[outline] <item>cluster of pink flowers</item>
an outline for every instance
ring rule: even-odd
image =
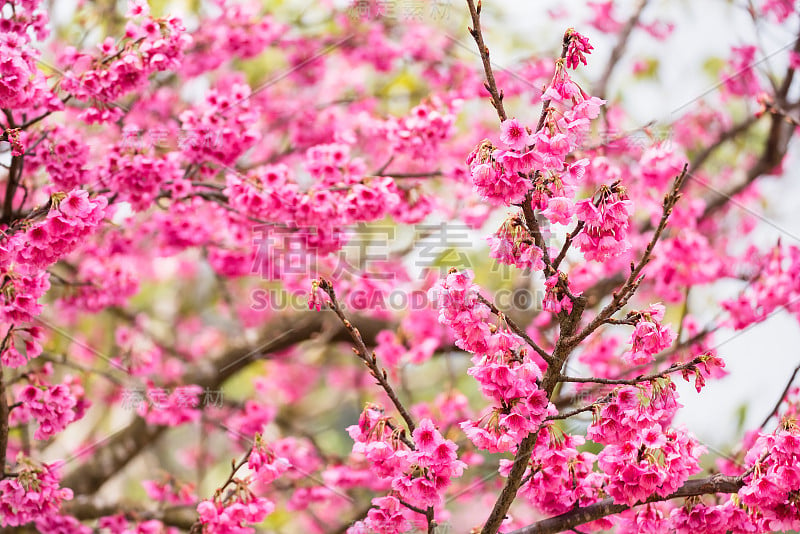
[[[699,357],[700,362],[682,370],[682,376],[688,383],[694,375],[695,387],[698,394],[706,384],[706,378],[712,377],[717,378],[723,377],[726,373],[724,360],[716,356],[711,351]]]
[[[452,109],[438,110],[428,104],[421,104],[411,110],[410,115],[390,119],[387,125],[387,138],[392,143],[394,152],[406,155],[417,160],[429,161],[439,145],[448,138],[452,133],[455,116]]]
[[[31,359],[36,357],[41,354],[42,350],[41,343],[44,337],[44,331],[40,327],[31,325],[26,327],[13,327],[9,330],[7,342],[0,354],[0,362],[4,367],[15,368],[23,366]]]
[[[93,171],[87,167],[90,154],[89,146],[80,140],[80,135],[76,130],[67,127],[57,126],[48,131],[48,141],[38,143],[32,151],[33,155],[26,157],[25,163],[32,171],[43,165],[50,179],[56,187],[63,191],[69,191],[95,180]]]
[[[49,464],[35,465],[27,459],[20,457],[16,476],[3,478],[0,482],[0,526],[9,527],[24,525],[37,519],[50,515],[58,515],[58,510],[63,500],[71,500],[73,496],[72,490],[59,487],[58,464]]]
[[[137,411],[149,424],[169,426],[176,426],[199,420],[200,414],[200,396],[203,391],[202,386],[192,385],[175,387],[172,391],[157,388],[148,390],[147,397],[151,402],[142,402],[137,405]]]
[[[304,167],[315,180],[315,184],[321,187],[327,186],[336,187],[351,186],[361,181],[366,174],[366,166],[363,159],[351,156],[351,146],[344,143],[317,144],[308,149],[305,154]]]
[[[488,341],[492,334],[490,325],[487,321],[491,314],[490,309],[479,300],[479,286],[473,283],[474,274],[469,270],[451,272],[429,291],[431,301],[437,303],[439,310],[439,322],[450,328],[454,334],[456,346],[463,350],[477,354],[485,354],[489,346]]]
[[[647,310],[638,312],[634,315],[636,322],[630,340],[632,346],[631,350],[623,355],[623,360],[633,365],[645,364],[653,360],[654,356],[671,346],[677,336],[668,325],[661,325],[665,312],[665,307],[659,303],[648,306]]]
[[[750,250],[747,255],[760,266],[757,278],[751,283],[734,299],[723,301],[722,306],[729,312],[731,325],[736,329],[742,329],[754,323],[763,321],[777,309],[783,306],[796,315],[800,314],[800,303],[797,298],[800,291],[800,247],[777,244],[761,258],[755,250]]]
[[[428,307],[420,309],[413,309],[407,316],[402,319],[398,332],[391,330],[382,330],[376,337],[376,352],[381,355],[382,362],[394,373],[402,365],[408,363],[419,365],[429,360],[440,345],[443,337],[441,329],[435,318],[436,312]]]
[[[104,517],[98,519],[98,528],[108,531],[108,534],[178,534],[178,529],[174,527],[167,527],[160,521],[155,519],[143,521],[131,521],[126,518],[124,514],[118,514]],[[87,534],[94,532],[90,530]]]
[[[675,177],[679,175],[686,161],[686,156],[678,152],[671,143],[660,143],[646,149],[640,158],[641,176],[645,184],[656,189],[660,196]]]
[[[19,404],[11,413],[11,418],[15,424],[22,424],[34,420],[39,425],[34,434],[34,439],[43,440],[50,438],[63,430],[72,422],[79,418],[76,408],[78,404],[78,400],[68,386],[64,384],[59,384],[54,386],[44,383],[40,385],[27,385],[18,393],[17,397]]]
[[[218,499],[200,501],[197,507],[200,522],[203,526],[203,532],[209,534],[251,534],[256,530],[248,525],[259,524],[275,510],[275,503],[263,497],[258,497],[251,494],[238,494],[229,502],[224,503]]]
[[[493,203],[511,205],[522,201],[531,185],[530,180],[516,171],[508,171],[505,165],[496,159],[497,148],[489,141],[485,140],[468,155],[466,162],[470,170],[475,190],[483,199]],[[533,165],[533,157],[520,158],[507,156],[507,160],[519,165],[523,168]],[[512,151],[507,154],[517,154]]]
[[[494,403],[490,413],[478,421],[466,421],[460,424],[468,437],[479,447],[494,452],[511,450],[528,434],[536,430],[553,409],[544,391],[538,388],[542,373],[541,367],[528,356],[521,339],[513,333],[501,330],[487,321],[490,315],[490,309],[479,300],[478,286],[472,283],[473,275],[471,271],[450,273],[431,290],[431,296],[439,305],[439,321],[449,327],[455,334],[457,347],[475,354],[472,359],[475,365],[467,371],[478,381],[484,396]]]
[[[50,289],[49,273],[40,271],[30,275],[7,271],[4,269],[5,278],[0,293],[0,319],[6,323],[12,323],[30,322],[33,318],[41,313],[42,305],[37,301]]]
[[[407,508],[403,507],[400,501],[397,497],[389,495],[372,499],[372,503],[375,507],[369,510],[366,520],[357,522],[347,529],[347,534],[370,534],[375,532],[379,532],[385,534],[400,534],[408,531],[411,525],[405,514],[407,514]]]
[[[268,14],[258,13],[253,4],[233,2],[226,0],[213,0],[220,11],[218,16],[206,20],[192,35],[192,42],[182,66],[184,72],[191,76],[219,68],[225,62],[235,58],[250,58],[258,55],[286,33],[287,27]]]
[[[576,212],[578,219],[586,223],[583,229],[573,241],[583,253],[587,260],[603,261],[608,258],[617,256],[630,249],[630,244],[627,238],[630,224],[631,204],[624,189],[618,183],[611,186],[602,186],[596,197],[583,200],[576,204]]]
[[[760,3],[760,9],[762,14],[775,17],[779,23],[783,22],[791,15],[796,12],[795,3],[791,0],[762,0]]]
[[[528,268],[534,271],[542,270],[545,266],[542,260],[543,252],[533,242],[533,238],[519,215],[512,215],[507,218],[495,234],[488,238],[490,249],[490,256],[503,264],[514,265],[522,270]]]
[[[100,183],[120,195],[120,199],[129,202],[134,210],[142,211],[152,207],[157,196],[168,182],[180,180],[182,174],[175,152],[169,155],[173,157],[160,158],[133,150],[123,142],[109,149],[105,160],[99,171]]]
[[[29,269],[45,269],[78,247],[96,228],[104,218],[107,205],[107,198],[100,196],[90,199],[87,191],[77,189],[65,194],[57,194],[52,197],[52,207],[44,220],[31,226],[26,232],[20,232],[11,237],[18,249],[17,262],[27,265]]]
[[[569,39],[569,44],[566,57],[566,64],[567,68],[576,69],[580,63],[587,64],[587,62],[584,54],[591,54],[593,48],[586,37],[577,32],[573,28],[567,29],[567,34],[565,38]]]
[[[757,512],[756,517],[762,531],[783,531],[800,529],[800,499],[798,493],[800,486],[800,430],[793,421],[785,421],[782,428],[772,434],[760,436],[745,457],[745,465],[753,470],[745,479],[745,485],[738,493],[742,504]]]
[[[520,494],[543,513],[555,515],[563,513],[575,507],[591,504],[599,498],[601,488],[605,481],[605,474],[593,471],[596,456],[588,452],[579,452],[578,448],[585,443],[584,437],[565,434],[553,425],[540,430],[532,456],[531,466],[523,478],[526,482],[520,487]],[[501,460],[501,473],[506,474],[510,470],[512,462],[508,460]]]
[[[393,478],[392,487],[403,500],[421,507],[435,506],[440,504],[443,492],[450,486],[452,479],[461,477],[466,465],[458,459],[456,444],[444,438],[430,419],[424,419],[419,422],[412,435],[416,449],[412,451],[398,451],[397,455],[404,459],[408,464],[405,475]]]
[[[165,19],[156,19],[145,12],[138,22],[128,22],[124,38],[119,42],[108,36],[99,46],[99,54],[81,52],[71,47],[66,48],[59,57],[59,63],[68,69],[61,81],[61,88],[79,99],[107,104],[128,93],[141,89],[146,86],[150,75],[157,72],[178,69],[183,53],[191,40],[180,19],[173,17]],[[120,111],[116,108],[88,108],[83,117],[88,121],[104,121],[116,119]]]
[[[121,306],[127,303],[129,298],[136,294],[139,288],[139,279],[134,258],[126,254],[113,254],[105,247],[91,247],[84,247],[84,251],[97,254],[85,259],[79,264],[77,274],[78,279],[85,282],[74,287],[62,300],[63,304],[68,308],[96,312],[112,306]]]
[[[154,501],[171,505],[190,505],[197,501],[194,485],[190,483],[181,484],[171,478],[162,481],[152,480],[146,480],[142,481],[142,485],[149,498]]]
[[[290,468],[291,464],[287,459],[279,456],[264,441],[260,433],[255,433],[255,442],[249,455],[247,464],[249,469],[253,471],[258,482],[262,484],[269,484],[282,475]]]
[[[179,117],[182,130],[190,134],[180,147],[183,154],[191,163],[202,164],[216,163],[225,166],[232,166],[242,154],[256,143],[260,136],[257,126],[258,116],[251,101],[251,88],[245,83],[238,80],[226,80],[218,84],[217,88],[210,90],[202,103],[181,113]]]
[[[545,297],[543,301],[543,309],[554,314],[559,314],[563,309],[568,315],[572,313],[573,304],[571,296],[568,292],[569,288],[568,276],[560,271],[558,271],[545,280]]]
[[[39,532],[46,532],[54,534],[93,534],[94,530],[90,527],[84,525],[74,517],[55,514],[47,514],[34,519],[35,525]],[[147,532],[147,525],[144,528],[136,533],[140,532],[148,534],[161,534],[162,530],[157,530],[153,529]],[[133,534],[129,532],[115,532],[113,531],[108,534]],[[158,521],[154,521],[159,524],[159,528],[164,526]]]
[[[731,57],[727,68],[722,75],[723,76],[722,83],[726,90],[732,95],[740,96],[757,95],[762,91],[760,83],[754,67],[757,63],[756,56],[758,50],[756,46],[749,45],[731,47]]]
[[[402,500],[423,509],[440,504],[444,492],[450,485],[453,479],[461,476],[466,465],[458,459],[456,445],[442,436],[430,419],[422,419],[412,434],[414,448],[410,449],[399,437],[398,432],[391,421],[378,406],[368,405],[359,419],[359,423],[347,429],[354,441],[353,454],[364,457],[369,463],[369,470],[376,476],[386,481]]]
[[[40,53],[31,43],[33,35],[40,40],[47,38],[49,31],[47,27],[48,19],[46,11],[40,9],[40,1],[14,0],[7,0],[0,16],[0,90],[0,108],[14,111],[31,110],[43,105],[50,110],[58,110],[63,108],[63,104],[53,92],[49,89],[45,75],[36,66]]]
[[[530,192],[534,207],[541,209],[550,222],[567,225],[571,220],[575,211],[572,201],[588,160],[580,160],[567,164],[567,156],[579,146],[588,131],[592,120],[598,117],[603,100],[586,95],[570,76],[567,68],[575,68],[580,63],[586,63],[585,54],[590,52],[592,48],[587,39],[573,30],[569,30],[565,38],[569,41],[566,62],[557,62],[554,75],[542,97],[549,105],[544,111],[544,120],[540,129],[534,132],[515,118],[505,120],[501,125],[500,139],[506,148],[497,148],[486,139],[474,149],[467,159],[476,192],[487,201],[497,204],[519,204]]]
[[[698,459],[703,449],[686,432],[670,428],[664,430],[657,425],[648,429],[634,440],[621,444],[609,444],[598,454],[598,465],[609,477],[605,490],[617,502],[632,505],[649,497],[654,494],[664,497],[676,491],[688,478],[692,474],[700,470]]]
[[[646,498],[655,493],[661,496],[667,496],[679,488],[691,474],[699,470],[698,458],[703,450],[687,432],[668,426],[678,406],[675,399],[674,384],[667,379],[660,379],[652,382],[618,388],[613,394],[612,400],[596,412],[594,421],[587,431],[587,438],[605,445],[597,459],[598,465],[608,476],[605,491],[617,502],[631,505]]]
[[[372,221],[382,218],[400,202],[397,186],[390,177],[364,177],[363,162],[356,158],[350,158],[349,147],[341,144],[315,146],[306,153],[305,167],[321,181],[321,187],[302,191],[287,167],[283,165],[264,167],[249,176],[229,174],[225,191],[231,205],[259,219],[298,226],[298,237],[304,240],[303,246],[324,249],[328,247],[339,248],[344,233],[336,228],[358,222]],[[273,239],[290,236],[288,231],[273,235]]]

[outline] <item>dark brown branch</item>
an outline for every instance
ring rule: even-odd
[[[566,419],[585,412],[593,410],[598,405],[606,402],[611,399],[611,395],[607,395],[603,398],[597,400],[589,405],[556,415],[547,417],[546,420],[561,420]]]
[[[770,116],[771,118],[770,130],[761,156],[749,170],[744,181],[708,202],[706,208],[701,216],[701,220],[708,218],[727,204],[730,198],[742,192],[761,176],[775,169],[781,162],[786,154],[789,142],[793,135],[795,129],[794,125],[785,121],[785,116],[776,110],[784,105],[795,75],[795,69],[789,66],[781,84],[775,95],[775,101],[778,106]],[[799,34],[792,51],[800,54],[800,36]]]
[[[492,302],[480,295],[478,295],[478,300],[489,308],[493,314],[497,316],[507,324],[512,331],[524,340],[538,354],[548,363],[553,363],[554,361],[551,355],[548,353],[532,340],[525,330],[515,323],[512,319],[508,317],[495,306]]]
[[[485,86],[491,97],[492,104],[496,110],[500,120],[505,121],[507,117],[503,104],[503,93],[499,91],[494,77],[491,65],[489,50],[484,41],[482,33],[480,20],[481,4],[481,0],[478,0],[477,7],[474,0],[467,0],[473,27],[468,29],[477,45],[482,61],[486,78]]]
[[[608,498],[593,504],[575,509],[560,515],[543,520],[536,523],[511,532],[511,534],[555,534],[592,521],[611,515],[619,513],[639,505],[673,499],[720,493],[736,493],[744,484],[742,477],[732,477],[719,474],[702,479],[688,480],[683,486],[673,493],[665,497],[654,495],[650,498],[633,506],[622,504],[614,504],[613,499]]]
[[[5,478],[5,471],[9,429],[9,417],[10,411],[4,383],[4,372],[2,364],[0,364],[0,479]]]
[[[682,364],[675,364],[664,370],[659,372],[644,376],[637,377],[633,379],[611,379],[592,377],[576,377],[562,376],[560,380],[563,382],[580,383],[591,383],[611,385],[635,385],[639,383],[646,382],[665,377],[666,375],[693,368],[704,361],[705,355],[693,359],[689,362]]]
[[[375,353],[368,350],[359,331],[347,318],[341,308],[332,285],[328,280],[320,277],[319,286],[330,298],[330,307],[337,315],[355,344],[354,351],[359,358],[366,364],[373,376],[384,390],[407,425],[409,433],[413,433],[415,429],[415,422],[400,400],[388,380],[386,371],[379,367]]]
[[[585,225],[585,221],[578,221],[578,222],[572,231],[568,232],[566,236],[565,241],[559,253],[553,261],[552,266],[554,270],[558,270],[560,264],[564,259],[570,247],[573,240],[582,230]]]
[[[323,313],[306,312],[302,314],[283,315],[275,318],[265,328],[254,345],[236,347],[229,350],[209,365],[200,365],[187,373],[182,382],[186,384],[195,384],[207,390],[217,390],[229,379],[254,362],[308,340],[322,332],[325,325]],[[169,429],[165,426],[149,425],[140,417],[136,417],[126,427],[96,445],[89,460],[68,474],[62,481],[62,486],[71,488],[76,495],[92,494],[99,490],[105,482],[120,472],[132,460],[143,452]],[[355,321],[360,326],[360,331],[369,344],[373,344],[378,332],[392,326],[387,322],[359,316]],[[340,328],[332,333],[330,340],[338,342],[350,341],[350,337],[344,328]]]
[[[797,375],[800,370],[800,365],[798,365],[793,371],[784,389],[771,412],[768,415],[761,424],[759,428],[763,428],[769,422],[772,417],[777,415],[779,411],[780,407],[789,391]]]
[[[671,191],[664,197],[662,216],[658,225],[641,258],[637,264],[632,266],[631,272],[622,288],[613,294],[612,301],[604,307],[598,315],[579,333],[569,341],[574,347],[609,319],[624,306],[637,289],[641,281],[640,276],[643,269],[649,262],[656,244],[660,238],[675,205],[680,197],[679,191],[687,175],[688,166],[684,166],[682,173],[675,179]]]

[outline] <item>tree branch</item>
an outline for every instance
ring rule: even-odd
[[[486,78],[485,86],[491,97],[492,106],[496,109],[498,116],[501,121],[505,121],[507,117],[503,104],[503,93],[499,91],[493,74],[488,47],[485,44],[482,33],[480,19],[481,5],[481,0],[478,0],[477,7],[474,0],[467,0],[473,27],[468,29],[477,45],[482,61]]]
[[[650,260],[653,251],[665,228],[674,207],[680,197],[680,189],[687,176],[688,165],[685,165],[682,172],[675,180],[671,190],[664,198],[662,216],[660,221],[638,264],[632,266],[631,272],[622,288],[613,294],[612,301],[579,333],[569,340],[574,347],[609,319],[626,304],[635,291],[641,281],[639,277],[644,268]]]
[[[276,317],[266,326],[255,344],[232,348],[210,364],[201,364],[189,371],[181,383],[198,385],[206,389],[215,390],[220,388],[225,382],[255,361],[262,360],[266,356],[283,350],[310,339],[323,331],[326,322],[323,315],[315,312]],[[76,495],[92,494],[98,491],[106,481],[117,474],[130,462],[168,430],[166,426],[148,425],[143,418],[137,416],[124,428],[98,444],[90,459],[65,476],[62,482],[62,486],[71,488]],[[359,316],[356,320],[367,343],[373,344],[378,331],[392,327],[388,322]],[[332,333],[331,341],[349,341],[349,336],[344,328],[339,328]]]
[[[539,355],[549,364],[554,362],[553,357],[532,340],[525,330],[515,323],[512,319],[508,317],[495,306],[492,302],[480,295],[478,295],[478,300],[490,308],[491,312],[493,313],[506,323],[512,331],[520,337]]]
[[[761,424],[759,428],[763,428],[769,422],[772,417],[777,415],[779,411],[780,407],[789,391],[797,375],[800,370],[800,365],[798,365],[793,371],[784,389],[771,412],[768,415]]]
[[[376,354],[368,350],[359,331],[347,318],[341,308],[332,285],[327,279],[319,278],[319,286],[330,298],[330,307],[339,318],[355,344],[354,352],[368,367],[372,376],[376,379],[378,383],[384,390],[406,423],[409,433],[414,433],[415,425],[413,419],[398,397],[388,380],[386,371],[378,366]]]
[[[732,477],[719,474],[705,478],[687,481],[675,492],[665,497],[654,495],[650,498],[633,506],[622,504],[615,504],[612,498],[608,498],[593,504],[575,509],[558,516],[552,517],[511,532],[510,534],[554,534],[568,530],[574,527],[648,503],[688,497],[719,493],[736,493],[744,484],[742,477]]]

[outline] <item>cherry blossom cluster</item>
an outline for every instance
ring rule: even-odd
[[[675,386],[669,379],[658,379],[652,382],[622,387],[614,391],[612,401],[598,409],[594,421],[587,431],[587,438],[606,445],[597,457],[598,466],[609,477],[604,490],[617,502],[631,504],[647,499],[651,494],[666,496],[678,489],[689,476],[700,469],[698,459],[703,449],[686,431],[668,426],[678,407],[674,392]]]
[[[797,494],[800,483],[800,431],[793,420],[787,420],[775,434],[760,435],[745,457],[745,465],[753,471],[745,479],[745,487],[738,492],[742,504],[752,510],[761,531],[777,531],[796,530],[800,528],[800,499]]]
[[[251,101],[251,87],[239,80],[227,80],[208,92],[203,102],[182,112],[179,117],[182,129],[190,134],[181,144],[182,153],[189,162],[201,165],[214,163],[225,166],[232,166],[245,151],[253,146],[259,138],[259,132],[257,128],[258,116]]]
[[[124,37],[117,42],[113,37],[106,38],[98,47],[97,52],[82,52],[70,46],[61,52],[58,62],[68,69],[60,81],[61,89],[82,100],[97,102],[102,106],[89,108],[84,114],[84,119],[90,122],[99,121],[104,122],[118,118],[121,114],[121,109],[101,104],[109,104],[122,96],[145,87],[153,73],[179,68],[184,49],[192,42],[181,21],[178,17],[154,18],[147,11],[146,4],[138,3],[135,18],[126,25]]]
[[[49,34],[47,12],[42,8],[40,1],[18,0],[5,0],[2,5],[0,23],[0,108],[14,111],[33,110],[42,107],[48,110],[63,110],[63,104],[48,86],[45,75],[36,66],[41,54],[32,44],[34,36],[37,40],[45,40]]]
[[[617,256],[627,251],[631,245],[627,239],[630,226],[630,221],[632,206],[624,187],[617,182],[609,186],[602,186],[593,198],[582,200],[576,204],[576,214],[579,220],[585,223],[583,230],[573,241],[583,253],[587,260],[602,261],[611,257]]]
[[[797,270],[800,263],[800,251],[798,247],[778,244],[763,254],[752,248],[746,254],[759,266],[757,276],[737,297],[724,301],[722,305],[730,315],[731,326],[736,329],[742,329],[754,323],[763,321],[777,309],[784,306],[797,316],[800,311],[800,305],[797,301],[797,296],[800,292],[800,275]]]
[[[235,496],[229,503],[223,503],[221,499],[205,500],[200,502],[197,507],[199,518],[205,532],[209,534],[251,534],[256,531],[249,525],[261,523],[265,517],[273,512],[275,507],[274,503],[265,498],[256,496],[244,489],[240,489]]]
[[[588,452],[579,452],[578,448],[586,442],[583,437],[564,433],[554,426],[545,426],[539,432],[529,468],[524,478],[526,481],[520,489],[520,494],[543,513],[555,515],[563,513],[575,507],[594,503],[602,494],[602,488],[606,480],[605,474],[595,471],[594,466],[596,455]],[[507,474],[511,466],[511,461],[501,460],[501,474]]]
[[[661,324],[664,317],[665,307],[659,303],[650,305],[648,309],[644,311],[636,312],[632,315],[629,314],[630,319],[636,323],[630,339],[631,351],[623,354],[623,360],[633,365],[639,365],[650,362],[655,355],[672,345],[676,335],[669,327]]]
[[[47,384],[33,384],[24,387],[18,394],[17,399],[20,404],[13,410],[11,418],[14,424],[22,424],[32,420],[39,423],[33,438],[40,440],[48,439],[65,429],[69,423],[79,418],[76,412],[77,400],[66,384],[59,384],[54,386]]]
[[[265,50],[287,32],[287,26],[280,23],[268,14],[258,13],[252,4],[234,2],[227,0],[213,0],[220,13],[216,17],[210,17],[191,34],[192,41],[182,65],[183,70],[190,76],[195,76],[207,71],[215,70],[227,61],[238,58],[243,59],[254,57]]]
[[[31,150],[32,154],[25,160],[27,166],[34,170],[42,166],[55,186],[62,191],[70,191],[87,183],[92,183],[96,180],[93,168],[89,167],[90,155],[90,147],[82,141],[78,130],[64,126],[54,126],[47,134],[47,140],[39,143]]]
[[[440,145],[452,135],[452,131],[455,120],[455,109],[444,109],[440,111],[427,104],[422,104],[412,109],[408,115],[395,119],[391,118],[385,126],[387,139],[392,143],[393,151],[417,159],[429,160]]]
[[[443,437],[430,419],[421,420],[412,434],[413,441],[402,441],[401,432],[379,406],[369,404],[362,413],[358,424],[347,428],[354,441],[353,454],[362,457],[369,462],[369,471],[383,481],[405,502],[422,509],[440,505],[445,490],[449,487],[453,479],[460,478],[466,465],[458,459],[455,443]],[[380,501],[385,505],[390,505],[392,501]],[[369,518],[364,524],[371,527]]]
[[[572,314],[573,304],[573,299],[581,293],[579,291],[577,295],[573,294],[569,287],[569,280],[567,275],[560,271],[558,271],[546,279],[544,284],[545,290],[545,297],[543,301],[543,309],[554,314],[558,314],[564,311],[568,314]]]
[[[74,497],[72,490],[60,487],[59,464],[44,464],[38,465],[23,457],[20,457],[16,476],[3,478],[0,482],[0,526],[9,527],[24,525],[31,522],[35,519],[50,515],[58,515],[58,510],[63,500],[70,500]]]
[[[170,392],[160,389],[149,391],[147,397],[153,401],[149,403],[140,403],[137,407],[137,412],[151,425],[178,426],[190,422],[199,420],[200,414],[199,407],[202,388],[196,385],[179,386]]]
[[[43,329],[34,325],[23,327],[10,327],[4,344],[0,353],[0,362],[4,367],[13,368],[17,368],[23,366],[31,359],[40,355],[43,349],[41,344],[45,336]]]
[[[500,330],[488,321],[490,310],[487,305],[479,300],[479,287],[472,282],[474,274],[468,271],[452,272],[431,290],[432,297],[439,305],[439,321],[454,331],[457,346],[474,354],[472,359],[474,366],[467,371],[479,384],[482,394],[494,404],[489,413],[480,420],[463,422],[461,426],[468,437],[480,448],[495,452],[513,450],[522,439],[537,429],[553,408],[549,403],[545,392],[538,387],[542,376],[542,368],[528,356],[521,339],[516,334]]]
[[[183,174],[180,169],[175,153],[171,153],[169,157],[163,158],[131,149],[128,145],[123,142],[108,150],[105,160],[97,170],[100,184],[120,194],[120,200],[128,201],[133,209],[141,211],[151,208],[162,188],[166,188],[166,184],[180,180]]]
[[[89,236],[103,220],[107,204],[106,197],[100,196],[90,199],[87,190],[75,189],[66,194],[57,192],[51,199],[52,206],[43,221],[33,224],[27,231],[13,234],[8,247],[16,252],[16,262],[27,267],[29,272],[46,268],[71,252]]]
[[[534,243],[533,237],[519,214],[508,217],[495,234],[489,237],[490,256],[501,263],[515,266],[521,269],[528,268],[535,271],[543,270],[545,266],[542,260],[542,251]]]

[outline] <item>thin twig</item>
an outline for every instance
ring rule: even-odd
[[[319,278],[319,287],[330,297],[330,307],[336,314],[351,337],[355,345],[354,352],[368,367],[372,375],[387,394],[407,425],[409,433],[413,433],[416,427],[413,419],[398,397],[388,380],[386,371],[379,367],[375,353],[368,350],[359,331],[346,317],[338,301],[332,284],[324,278]]]
[[[477,44],[482,61],[486,78],[485,86],[491,96],[491,101],[501,121],[505,121],[507,116],[503,106],[503,92],[498,90],[491,66],[489,50],[485,43],[482,35],[480,19],[481,5],[481,0],[478,0],[477,7],[474,0],[467,0],[473,27],[467,29]]]
[[[530,337],[524,330],[505,314],[498,309],[493,303],[481,295],[478,295],[478,300],[489,308],[493,314],[497,316],[507,324],[512,331],[524,340],[531,347],[549,364],[554,363],[553,357],[533,341]]]
[[[769,422],[772,417],[777,415],[779,411],[780,407],[787,395],[797,375],[800,370],[800,364],[794,370],[784,389],[779,398],[777,402],[772,410],[760,425],[760,428],[763,428]]]
[[[585,225],[585,221],[580,220],[573,229],[573,230],[567,233],[564,243],[559,253],[553,261],[552,264],[553,269],[557,271],[561,263],[564,259],[569,249],[574,238],[581,232]]]
[[[687,176],[688,165],[685,165],[682,172],[675,180],[671,190],[664,198],[662,216],[658,225],[641,258],[636,265],[631,264],[631,271],[623,287],[613,294],[612,301],[579,333],[568,341],[574,347],[603,324],[625,305],[630,298],[635,292],[641,282],[640,275],[645,266],[649,263],[653,251],[665,228],[674,207],[680,197],[680,189]]]
[[[633,379],[611,379],[592,377],[578,377],[562,376],[559,380],[563,382],[580,383],[590,383],[612,385],[633,385],[654,380],[676,372],[694,368],[699,364],[703,362],[707,356],[703,355],[695,358],[689,362],[682,364],[675,364],[662,371],[648,375],[637,377]]]

